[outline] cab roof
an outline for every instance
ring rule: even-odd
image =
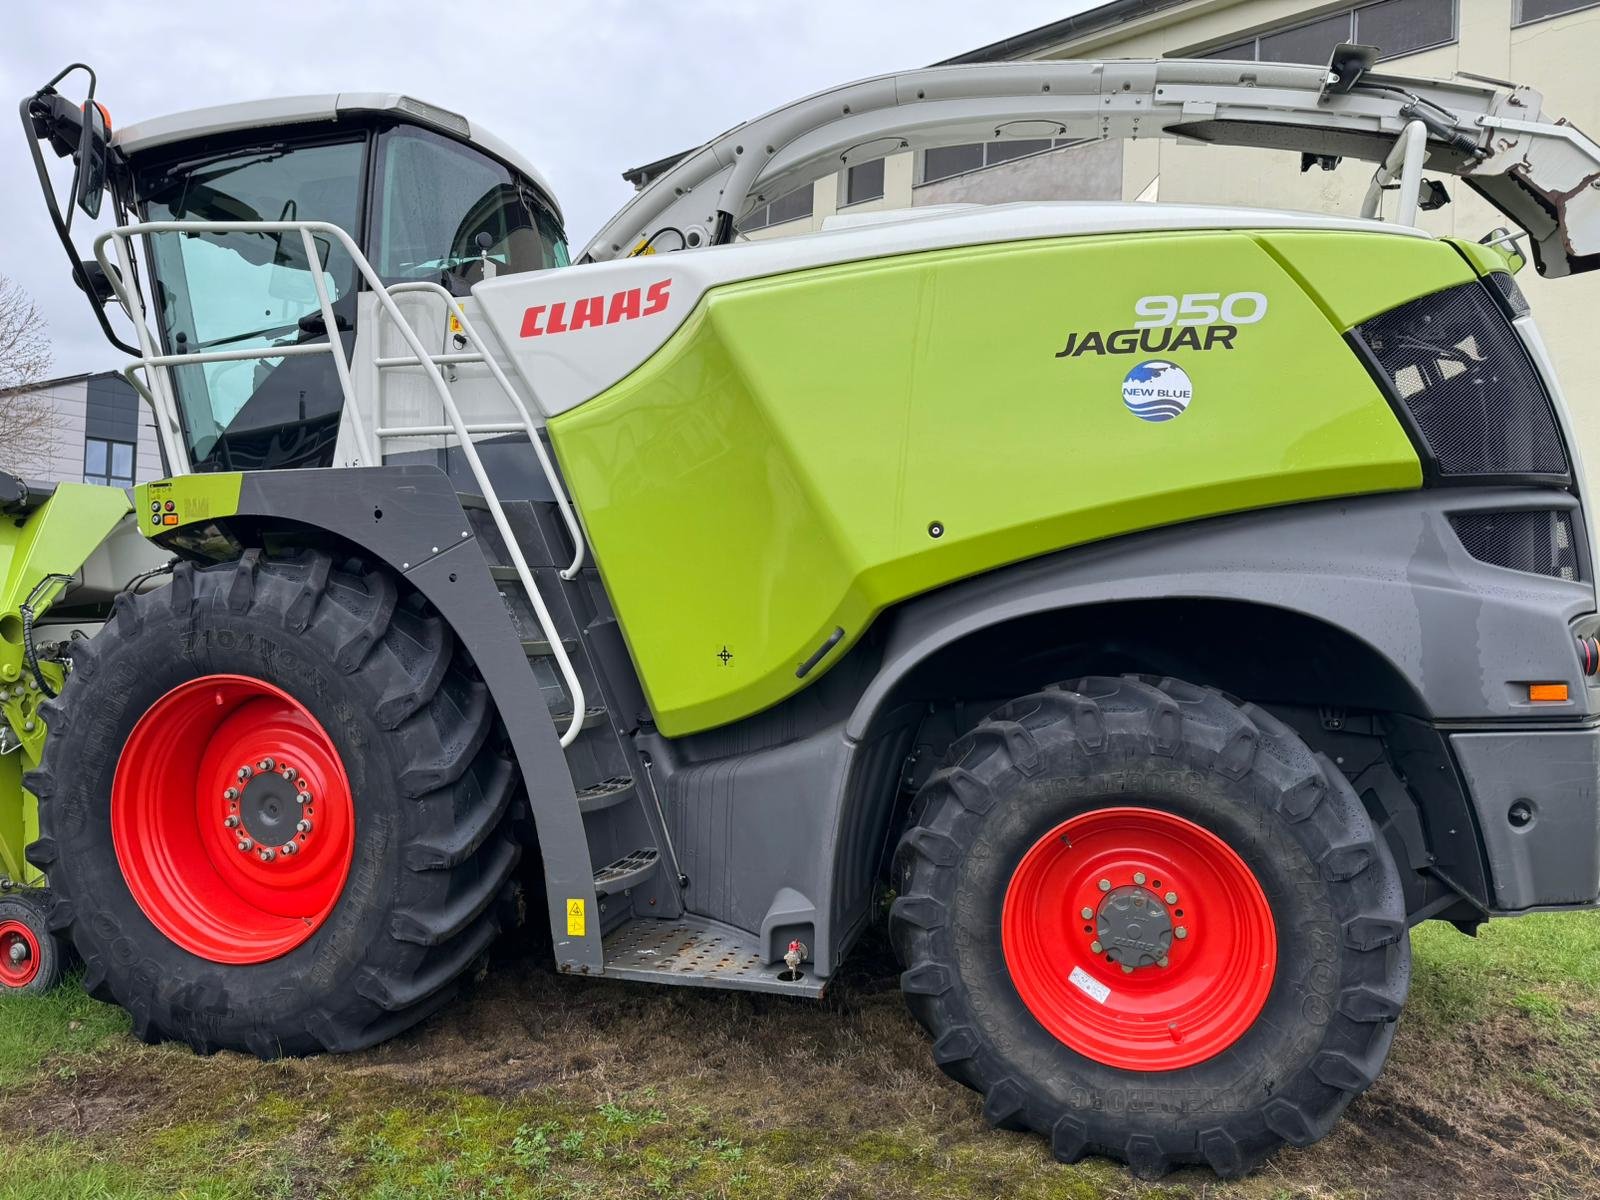
[[[199,108],[140,121],[114,132],[111,144],[130,155],[205,136],[286,125],[332,122],[357,113],[391,112],[480,149],[530,179],[559,216],[559,202],[547,179],[535,165],[498,137],[455,112],[400,93],[357,92],[291,96]]]

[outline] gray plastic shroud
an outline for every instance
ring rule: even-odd
[[[1480,732],[1455,734],[1449,739],[1476,809],[1497,909],[1508,912],[1542,908],[1594,905],[1600,895],[1600,734],[1600,729]]]

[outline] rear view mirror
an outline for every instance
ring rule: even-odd
[[[98,217],[106,184],[109,125],[103,108],[91,99],[82,104],[82,127],[76,155],[75,185],[73,202],[92,219]]]

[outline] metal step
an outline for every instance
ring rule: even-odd
[[[586,709],[579,728],[585,730],[601,725],[606,721],[608,711],[602,706],[593,706]],[[551,717],[559,729],[565,730],[572,717],[571,709],[552,712]]]
[[[645,848],[634,851],[596,872],[593,878],[597,895],[602,896],[618,894],[638,884],[654,873],[659,861],[659,852],[653,848]]]
[[[630,777],[617,776],[582,788],[577,791],[577,801],[580,812],[587,813],[602,811],[624,802],[633,794],[634,782]]]
[[[756,936],[701,917],[687,915],[669,920],[636,917],[623,924],[604,939],[604,974],[609,977],[656,983],[761,991],[820,998],[828,983],[803,969],[798,981],[779,978],[787,972],[784,964],[766,965]]]
[[[552,643],[544,639],[522,639],[521,644],[525,654],[530,658],[539,657],[550,657],[554,654]],[[578,639],[563,638],[560,643],[570,656],[578,649]]]

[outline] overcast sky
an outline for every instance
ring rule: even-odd
[[[117,125],[202,105],[293,94],[368,90],[406,92],[461,112],[519,148],[545,172],[562,203],[571,240],[579,247],[632,194],[620,171],[697,144],[731,126],[812,91],[880,72],[921,66],[1092,7],[1097,0],[1009,0],[1001,5],[958,0],[822,0],[785,4],[708,0],[596,0],[590,3],[415,3],[410,0],[356,0],[272,6],[270,19],[246,14],[259,6],[210,0],[91,0],[75,5],[5,4],[5,37],[0,42],[0,239],[0,271],[22,285],[43,309],[55,345],[54,375],[121,367],[123,360],[101,337],[48,224],[20,127],[4,114],[70,61],[86,61],[99,73],[99,95]],[[87,256],[92,239],[87,222],[73,230]]]

